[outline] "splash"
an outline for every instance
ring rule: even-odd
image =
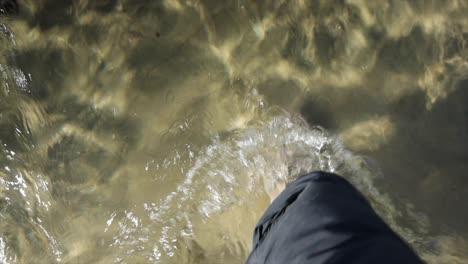
[[[158,202],[145,203],[143,207],[145,213],[138,216],[130,212],[123,212],[118,220],[113,213],[108,226],[114,226],[120,232],[114,237],[115,245],[125,252],[137,252],[149,260],[159,263],[195,259],[209,263],[215,260],[230,263],[238,263],[245,259],[250,249],[251,230],[270,201],[269,196],[278,184],[290,182],[300,175],[319,170],[337,173],[344,176],[366,195],[380,214],[394,229],[411,242],[422,253],[425,249],[421,245],[426,245],[435,238],[428,238],[425,231],[427,227],[418,220],[413,212],[406,213],[404,205],[398,205],[376,187],[375,178],[379,173],[367,160],[348,151],[336,137],[319,127],[310,127],[300,118],[284,112],[271,111],[258,120],[241,129],[230,131],[228,135],[215,137],[209,145],[195,155],[194,163],[186,172],[175,190]],[[119,261],[136,261],[134,256],[119,255]],[[401,218],[405,218],[406,226],[413,225],[419,227],[410,229],[402,225]],[[143,246],[152,241],[152,247]],[[159,238],[156,242],[151,237]],[[179,166],[176,162],[171,166]]]

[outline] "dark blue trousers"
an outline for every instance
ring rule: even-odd
[[[316,172],[311,174],[300,177],[288,186],[273,202],[262,217],[256,227],[254,233],[253,250],[247,261],[248,264],[261,264],[265,263],[278,264],[300,263],[329,264],[372,264],[423,263],[410,247],[395,233],[383,221],[374,211],[368,202],[348,181],[334,174],[320,172]]]

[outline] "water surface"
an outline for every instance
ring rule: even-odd
[[[466,263],[468,259],[467,161],[468,153],[468,2],[461,0],[435,1],[389,1],[383,3],[367,0],[328,1],[210,1],[172,0],[150,1],[120,0],[82,1],[20,0],[18,14],[0,16],[0,263],[243,263],[250,250],[253,227],[270,202],[269,195],[276,185],[309,171],[320,169],[340,173],[355,184],[370,200],[379,213],[430,263]]]

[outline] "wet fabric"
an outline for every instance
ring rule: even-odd
[[[336,264],[341,263],[351,264],[356,263],[364,264],[371,263],[423,263],[408,245],[395,233],[383,221],[374,211],[367,200],[347,181],[341,177],[334,174],[320,172],[316,172],[311,174],[300,177],[288,186],[273,202],[262,217],[256,227],[254,233],[253,250],[247,261],[248,264],[271,263],[275,264],[292,263]]]

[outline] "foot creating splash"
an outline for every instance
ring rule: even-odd
[[[174,225],[165,223],[162,229],[160,243],[157,248],[162,260],[168,255],[176,256],[184,247],[204,263],[214,263],[221,260],[225,263],[258,263],[357,263],[422,263],[417,254],[427,263],[447,263],[458,258],[445,248],[446,242],[443,237],[434,237],[427,234],[427,227],[419,215],[405,204],[392,198],[379,187],[378,181],[383,174],[367,159],[345,149],[339,139],[319,127],[311,127],[301,119],[287,114],[269,114],[260,122],[229,132],[216,139],[198,154],[192,154],[195,158],[192,165],[184,173],[184,179],[176,190],[161,203],[150,208],[154,219],[164,219],[167,213],[177,214]],[[250,240],[254,229],[253,245]],[[263,198],[267,203],[258,203]]]
[[[355,259],[356,263],[422,263],[418,256],[412,251],[411,246],[426,259],[428,253],[423,241],[431,240],[417,230],[411,230],[400,223],[402,215],[408,222],[417,222],[416,217],[403,206],[398,205],[376,187],[375,180],[381,174],[365,159],[347,151],[337,139],[319,127],[310,127],[303,120],[287,115],[274,114],[272,118],[224,134],[222,138],[217,138],[207,147],[195,156],[194,162],[184,173],[184,178],[175,192],[168,195],[164,201],[147,208],[154,220],[165,219],[165,214],[175,214],[174,222],[161,224],[160,240],[156,248],[160,260],[177,258],[181,250],[187,249],[193,257],[205,263],[215,260],[225,263],[243,263],[250,253],[247,263],[329,263],[355,263],[350,260]],[[272,203],[263,216],[259,215],[267,208],[272,199]],[[255,229],[254,240],[251,245],[251,233]],[[258,203],[266,197],[267,203]],[[309,174],[314,171],[324,172]]]

